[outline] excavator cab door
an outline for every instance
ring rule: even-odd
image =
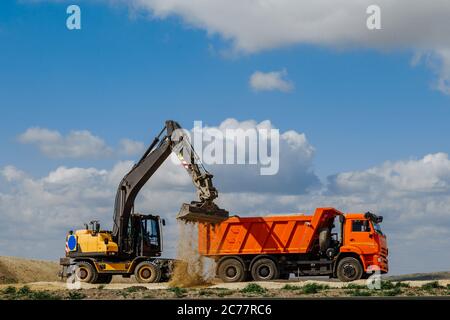
[[[162,251],[161,242],[160,220],[158,216],[133,214],[131,218],[132,222],[130,224],[134,253],[135,256],[160,256]]]

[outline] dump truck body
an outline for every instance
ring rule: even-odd
[[[233,217],[216,226],[199,224],[199,251],[201,255],[215,259],[218,263],[218,275],[226,282],[242,281],[251,277],[255,280],[272,280],[276,278],[286,278],[292,273],[300,275],[326,275],[340,278],[344,281],[356,280],[376,269],[383,273],[388,272],[387,249],[386,236],[382,233],[376,220],[381,218],[371,214],[345,214],[333,208],[318,208],[313,215],[302,215],[255,217]],[[348,263],[347,267],[340,263],[345,257]],[[348,277],[341,276],[344,271],[348,273]],[[335,225],[337,220],[340,225],[338,229]],[[230,276],[226,277],[227,271]]]

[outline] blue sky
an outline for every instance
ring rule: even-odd
[[[340,51],[301,45],[256,54],[225,58],[219,53],[213,53],[209,46],[221,48],[227,45],[216,36],[208,37],[206,32],[185,26],[175,18],[167,20],[150,20],[142,16],[130,18],[125,7],[113,8],[102,5],[82,4],[82,31],[69,31],[65,25],[65,4],[19,4],[14,1],[2,1],[0,9],[0,47],[1,57],[0,96],[2,108],[1,147],[5,155],[0,161],[4,165],[12,161],[30,165],[16,156],[17,148],[14,137],[29,127],[36,125],[66,131],[72,129],[87,129],[113,142],[123,136],[149,141],[153,127],[159,127],[165,118],[173,118],[190,125],[196,118],[214,126],[227,117],[261,120],[269,119],[281,129],[294,129],[304,133],[317,149],[316,168],[323,176],[341,171],[366,168],[388,159],[393,160],[421,156],[429,152],[449,150],[449,97],[430,88],[431,74],[425,67],[411,67],[411,51],[380,53],[367,50]],[[248,78],[254,70],[268,71],[286,68],[296,88],[292,93],[268,92],[253,92],[248,85]]]
[[[421,158],[428,154],[449,153],[450,117],[450,96],[432,87],[437,74],[425,64],[412,65],[415,48],[405,46],[379,50],[362,45],[343,47],[303,42],[251,52],[232,52],[233,40],[217,32],[209,34],[207,29],[187,23],[182,15],[174,14],[166,18],[150,17],[148,11],[133,12],[125,5],[110,6],[101,1],[93,2],[79,1],[82,12],[82,30],[69,31],[66,27],[66,2],[28,1],[5,0],[0,2],[0,168],[12,165],[36,178],[45,176],[59,166],[109,168],[119,159],[56,159],[45,157],[37,149],[18,142],[18,136],[31,127],[38,126],[66,134],[73,130],[87,130],[105,140],[108,145],[116,145],[120,139],[127,138],[148,143],[166,119],[174,119],[190,128],[196,119],[215,127],[227,118],[261,121],[268,119],[282,131],[293,130],[306,134],[308,141],[316,150],[312,164],[317,175],[324,181],[331,175],[379,166],[386,161],[404,161]],[[289,92],[252,90],[248,80],[255,71],[270,72],[284,69],[295,88]]]

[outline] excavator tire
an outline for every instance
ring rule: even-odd
[[[246,280],[247,276],[244,266],[241,261],[235,258],[229,258],[220,262],[217,271],[219,278],[223,281],[227,283],[238,282],[242,282]]]
[[[91,263],[83,261],[76,263],[76,265],[75,276],[76,280],[81,282],[88,283],[96,283],[96,282],[98,278],[98,274],[96,270],[92,265]]]
[[[146,261],[139,263],[136,267],[134,272],[136,280],[140,283],[157,283],[161,281],[162,274],[161,270],[159,266],[149,261]]]

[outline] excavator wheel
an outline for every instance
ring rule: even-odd
[[[135,276],[136,280],[140,283],[157,283],[161,281],[162,274],[161,270],[159,266],[149,261],[146,261],[139,263],[135,269]]]
[[[76,280],[81,282],[88,283],[96,283],[96,282],[98,278],[98,274],[94,267],[88,262],[87,262],[81,261],[83,262],[78,262],[76,265],[75,276]]]

